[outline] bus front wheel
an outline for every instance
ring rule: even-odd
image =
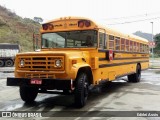
[[[32,87],[30,87],[20,86],[19,92],[20,92],[21,99],[27,103],[30,103],[34,101],[37,96],[38,92],[38,88]]]
[[[88,78],[86,74],[87,73],[82,73],[84,72],[80,73],[79,73],[77,77],[75,89],[75,103],[76,107],[80,108],[84,106],[86,103],[88,96],[88,89],[89,91],[88,86],[89,88]]]
[[[141,76],[141,68],[140,64],[137,64],[136,71],[136,73],[129,75],[128,76],[128,81],[131,82],[140,82]]]

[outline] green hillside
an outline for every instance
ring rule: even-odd
[[[23,18],[19,16],[15,15],[17,14],[13,12],[2,6],[0,6],[0,43],[19,43],[21,45],[22,51],[32,51],[33,49],[33,34],[34,32],[37,33],[39,32],[40,24],[36,22],[31,19],[27,18]]]
[[[148,33],[140,32],[142,31],[138,31],[134,33],[133,34],[146,39],[149,41],[152,41],[152,34]]]

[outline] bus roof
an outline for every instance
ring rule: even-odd
[[[148,40],[144,38],[131,34],[126,34],[116,30],[110,28],[103,25],[97,24],[99,22],[95,22],[94,20],[87,18],[83,17],[79,17],[71,16],[73,17],[68,16],[70,17],[63,17],[56,19],[54,19],[45,23],[46,25],[46,23],[50,23],[55,21],[68,20],[88,20],[92,22],[94,24],[95,28],[99,28],[100,29],[101,28],[105,30],[107,34],[112,35],[118,37],[124,38],[130,40],[131,39],[139,42],[143,42],[148,43]]]
[[[105,27],[101,25],[96,25],[100,28],[102,28],[106,30],[106,33],[114,36],[124,38],[130,40],[130,39],[135,40],[141,42],[139,41],[147,42],[148,44],[148,40],[144,38],[137,36],[133,34],[129,34],[123,33],[114,29],[110,28],[105,26]]]
[[[67,17],[62,17],[51,20],[47,22],[44,23],[50,23],[54,21],[67,20],[71,20],[69,19],[74,20],[79,20],[77,19],[81,20],[81,19],[85,20],[89,20],[93,22],[94,21],[88,18],[82,17],[69,16]]]

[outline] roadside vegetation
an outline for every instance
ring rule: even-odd
[[[35,22],[34,20],[27,18],[23,18],[19,16],[15,13],[8,9],[2,6],[0,6],[0,43],[15,43],[20,44],[22,51],[22,52],[29,51],[33,51],[33,33],[38,33],[39,31],[40,26],[41,26],[39,22]]]

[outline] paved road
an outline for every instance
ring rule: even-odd
[[[125,77],[106,85],[102,90],[101,93],[93,92],[90,95],[86,106],[80,109],[78,109],[74,108],[73,101],[73,97],[72,95],[66,96],[68,95],[46,94],[39,94],[37,98],[36,97],[36,102],[31,105],[25,104],[20,98],[19,93],[19,89],[16,87],[12,87],[6,86],[6,77],[13,76],[13,72],[14,68],[0,68],[0,111],[52,111],[47,113],[51,115],[56,115],[60,113],[55,113],[54,111],[71,111],[71,113],[67,113],[68,115],[66,116],[71,116],[73,115],[75,117],[61,117],[55,118],[57,117],[51,118],[48,117],[44,118],[28,118],[31,120],[35,119],[48,120],[54,119],[67,120],[79,120],[84,119],[89,120],[87,119],[94,120],[104,119],[111,120],[131,120],[160,120],[160,118],[146,117],[134,117],[130,118],[126,117],[125,118],[119,117],[121,118],[113,117],[99,117],[101,114],[101,116],[105,116],[106,112],[98,112],[94,113],[93,117],[80,117],[78,112],[76,113],[73,111],[83,111],[82,114],[84,115],[89,111],[160,111],[160,104],[159,106],[160,100],[160,69],[149,69],[145,71],[142,72],[142,79],[140,83],[130,83],[126,82],[127,78]],[[5,71],[9,70],[8,71],[10,72],[3,72]],[[11,120],[14,118],[10,118]],[[94,116],[99,116],[97,117]],[[22,118],[25,119],[27,118]]]

